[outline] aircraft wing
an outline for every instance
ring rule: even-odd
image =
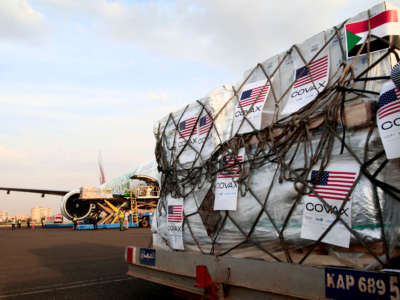
[[[39,189],[21,188],[1,187],[0,186],[0,190],[8,191],[7,192],[8,195],[11,191],[20,192],[35,193],[42,194],[42,197],[47,194],[50,195],[58,195],[62,196],[68,193],[70,191],[63,190],[59,190],[43,189]]]

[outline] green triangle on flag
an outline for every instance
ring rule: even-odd
[[[347,51],[350,52],[353,47],[363,38],[349,31],[346,31],[347,45]]]

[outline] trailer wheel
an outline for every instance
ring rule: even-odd
[[[143,218],[141,223],[143,228],[148,228],[149,226],[149,222],[148,218],[144,217],[146,218]]]

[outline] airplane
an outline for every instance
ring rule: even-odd
[[[85,200],[80,198],[81,192],[81,188],[70,190],[38,189],[11,187],[0,187],[0,190],[3,190],[10,194],[10,192],[17,192],[38,193],[43,197],[46,195],[56,195],[63,196],[60,205],[62,215],[67,219],[72,220],[75,215],[80,221],[89,218],[95,211],[103,211],[107,213],[112,217],[113,213],[118,209],[125,208],[128,206],[126,195],[127,191],[134,190],[136,196],[144,200],[141,204],[141,208],[155,207],[157,201],[159,197],[159,183],[160,177],[155,160],[150,161],[140,165],[132,171],[122,175],[106,183],[103,169],[101,163],[101,158],[99,154],[100,184],[98,189],[111,189],[113,198],[105,200],[101,199]],[[133,182],[135,180],[140,182]]]

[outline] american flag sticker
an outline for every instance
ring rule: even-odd
[[[251,132],[255,129],[260,129],[261,127],[262,114],[265,102],[268,97],[270,89],[270,85],[269,80],[265,79],[246,84],[236,98],[239,102],[235,105],[235,109],[232,130],[232,135],[244,133]]]
[[[359,174],[360,165],[355,161],[347,159],[332,159],[324,171],[312,170],[309,179],[314,190],[302,198],[303,214],[301,232],[300,236],[304,239],[314,240],[318,240],[322,235],[330,227],[329,232],[323,237],[322,242],[348,248],[350,243],[350,232],[343,223],[351,227],[352,213],[352,197],[350,193],[355,185]],[[339,214],[342,222],[338,222],[330,228],[332,224],[336,219]]]
[[[241,174],[244,161],[245,153],[245,148],[240,148],[237,154],[231,154],[223,155],[219,156],[219,171],[215,183],[215,189],[214,210],[226,210],[237,211],[238,189],[240,184],[237,179],[239,178]]]
[[[196,116],[187,119],[180,122],[178,126],[179,126],[178,131],[179,129],[179,137],[182,138],[187,138],[195,134],[197,134],[197,130],[196,126],[197,122],[197,118]]]
[[[240,98],[238,108],[243,107],[251,106],[255,103],[259,103],[264,102],[267,96],[269,91],[270,86],[268,83],[263,85],[249,89],[244,90],[241,95]]]
[[[288,96],[288,99],[282,111],[284,115],[293,113],[297,111],[314,100],[318,95],[318,94],[324,90],[327,85],[329,78],[329,56],[327,53],[322,56],[310,62],[305,67],[303,59],[297,59],[293,66],[295,66],[294,79],[289,83],[294,83]]]
[[[400,112],[400,91],[396,88],[394,88],[380,95],[379,99],[379,103],[377,115],[378,119],[381,119],[392,115],[398,112]]]
[[[168,205],[168,222],[177,223],[181,223],[183,220],[183,205]]]
[[[213,125],[213,121],[209,114],[207,112],[206,115],[205,115],[200,118],[198,124],[199,122],[198,128],[199,126],[198,134],[201,135],[207,134],[211,129]]]
[[[382,85],[380,94],[377,114],[376,119],[379,132],[386,155],[388,159],[400,158],[400,91],[396,87],[392,80],[386,82]]]
[[[308,64],[308,67],[304,66],[296,70],[294,88],[296,89],[321,79],[325,78],[328,74],[328,55],[318,59]]]
[[[357,176],[357,172],[330,171],[326,171],[320,172],[314,169],[311,174],[311,183],[314,184],[314,191],[323,199],[340,200],[349,201],[349,193],[354,184]],[[317,195],[311,193],[308,197],[317,197]]]
[[[234,156],[228,155],[223,157],[221,166],[223,170],[218,173],[218,178],[239,178],[240,176],[240,163],[243,162],[243,156],[241,155],[236,156],[236,159]]]

